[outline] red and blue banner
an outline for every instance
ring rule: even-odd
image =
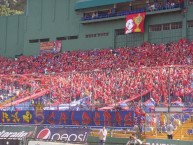
[[[136,33],[144,32],[144,22],[146,14],[144,11],[143,13],[131,14],[127,15],[126,20],[125,30],[125,34],[134,33],[138,32]]]
[[[36,110],[38,111],[1,111],[0,114],[1,117],[0,122],[2,124],[13,124],[11,123],[18,124],[40,124],[61,125],[77,125],[96,126],[104,126],[125,127],[130,127],[134,126],[134,111],[60,111],[54,110],[50,111],[46,110],[47,111]]]
[[[41,53],[48,52],[60,52],[62,48],[62,41],[58,40],[56,41],[42,42],[40,42],[40,51]]]

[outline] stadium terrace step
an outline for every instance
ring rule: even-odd
[[[193,138],[193,120],[192,122],[191,118],[188,118],[183,124],[174,131],[173,135],[173,139],[180,140],[192,140]],[[167,139],[167,134],[166,132],[158,133],[160,132],[155,133],[157,132],[146,132],[145,135],[146,138],[155,139]]]

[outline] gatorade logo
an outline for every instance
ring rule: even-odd
[[[44,129],[43,129],[38,133],[37,138],[38,139],[49,139],[51,135],[51,131],[47,128],[46,128]]]

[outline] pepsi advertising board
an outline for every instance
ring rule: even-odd
[[[62,142],[47,142],[47,141],[30,141],[28,142],[28,145],[75,145],[75,144],[70,144],[70,143],[62,143]],[[78,144],[81,145],[81,144]],[[76,145],[78,145],[76,144]],[[83,145],[83,144],[82,145]]]
[[[42,127],[38,127],[36,133],[35,137],[36,139],[47,140],[55,141],[72,142],[76,142],[85,143],[87,140],[88,136],[90,132],[90,129],[80,128],[54,128],[48,127],[44,128]]]
[[[37,110],[33,111],[0,111],[0,114],[1,118],[0,123],[5,124],[3,123],[10,124],[44,124],[49,125],[47,124],[54,125],[75,125],[96,126],[104,126],[125,127],[133,127],[135,119],[134,118],[134,111],[66,111],[50,110],[52,111],[46,110]]]

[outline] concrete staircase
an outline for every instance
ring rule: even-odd
[[[173,134],[173,139],[180,140],[193,140],[193,115],[192,117],[187,119],[184,123],[175,130]],[[165,132],[157,132],[153,131],[151,132],[146,132],[145,134],[145,138],[161,139],[167,139],[167,133]]]

